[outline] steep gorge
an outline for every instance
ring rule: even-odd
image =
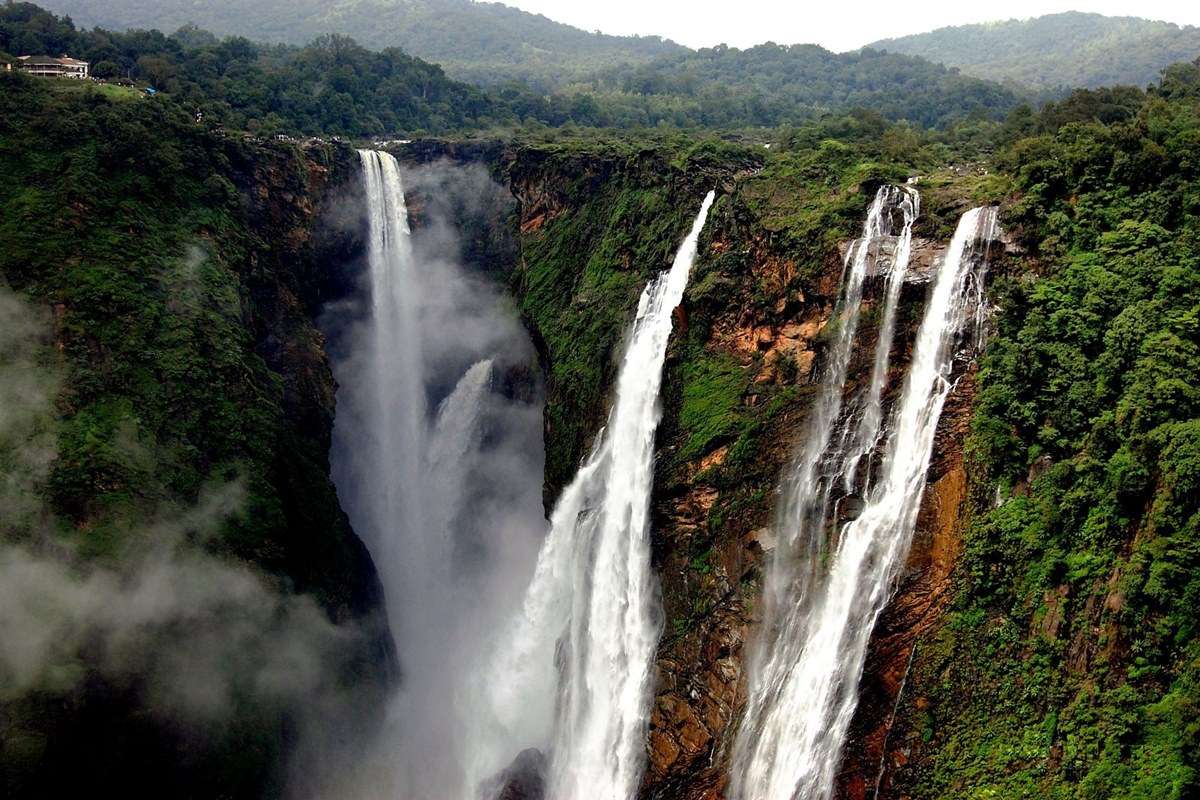
[[[6,628],[16,636],[28,625],[52,636],[44,646],[17,637],[5,656],[33,670],[5,692],[2,756],[5,791],[14,796],[50,796],[84,790],[254,797],[277,793],[301,771],[318,780],[323,767],[296,759],[301,752],[335,762],[359,735],[369,735],[392,660],[374,568],[343,514],[329,477],[328,455],[336,389],[315,319],[321,305],[344,289],[327,265],[352,263],[357,246],[354,232],[336,220],[356,181],[340,148],[317,144],[302,149],[209,135],[166,107],[101,104],[85,108],[33,86],[5,93],[1,275],[28,307],[53,309],[49,341],[35,349],[40,367],[63,378],[50,407],[34,409],[49,450],[27,465],[22,431],[5,431],[5,467],[30,481],[16,485],[25,514],[5,517],[3,557],[16,576],[45,571],[38,587],[12,583]],[[37,326],[17,318],[5,335],[38,336]],[[66,601],[86,585],[96,595],[83,606]]]
[[[702,245],[695,275],[678,313],[680,323],[669,355],[654,502],[654,556],[663,591],[668,624],[659,650],[656,698],[648,743],[650,762],[641,793],[648,797],[711,797],[726,782],[732,729],[744,702],[743,647],[752,623],[764,551],[773,545],[767,530],[773,507],[773,487],[792,450],[813,393],[808,384],[825,348],[821,336],[838,290],[839,245],[850,239],[866,195],[879,179],[851,180],[833,199],[808,197],[808,217],[790,216],[805,203],[805,187],[756,168],[754,155],[744,152],[726,160],[720,196]],[[516,174],[523,247],[521,271],[566,270],[556,301],[573,305],[575,319],[593,313],[586,281],[593,278],[578,266],[602,252],[609,264],[636,263],[637,229],[624,234],[620,215],[597,245],[573,251],[578,260],[557,260],[558,251],[543,249],[565,228],[588,230],[604,212],[578,200],[616,191],[645,205],[678,179],[645,169],[649,152],[589,162],[583,154],[517,153],[507,168]],[[892,390],[907,367],[908,350],[927,276],[938,251],[926,234],[938,235],[959,208],[950,188],[935,190],[932,214],[918,225],[913,281],[904,291]],[[937,539],[941,581],[949,567],[957,505],[949,479],[935,486],[919,529],[914,566],[932,552],[919,541]],[[939,436],[935,472],[950,474],[961,459],[956,438],[970,409],[972,385],[967,379],[952,394]],[[882,279],[868,281],[867,344],[857,348],[851,374],[867,373]],[[876,674],[903,671],[906,651],[869,667],[865,685],[873,687]],[[926,609],[919,580],[902,592],[894,607]],[[547,443],[553,448],[555,391],[550,389]],[[584,362],[604,364],[611,356],[601,347]],[[695,153],[689,172],[703,172],[704,153]],[[935,525],[926,520],[935,504],[942,509]],[[597,426],[599,417],[593,411],[582,418]],[[516,296],[528,304],[519,281]],[[580,414],[569,415],[578,431]],[[566,169],[548,169],[557,159]],[[621,210],[620,203],[598,208]]]
[[[924,178],[883,403],[892,404],[909,367],[929,278],[965,206],[1000,200],[1014,236],[991,266],[998,308],[989,354],[962,374],[945,401],[909,558],[871,640],[835,796],[935,798],[973,790],[1071,797],[1077,785],[1101,796],[1154,781],[1132,765],[1146,758],[1188,796],[1196,693],[1188,616],[1195,525],[1194,342],[1194,202],[1178,182],[1195,181],[1194,163],[1163,155],[1174,112],[1159,104],[1153,126],[1074,128],[1023,146],[1000,179],[976,168],[937,168]],[[271,599],[317,599],[319,636],[346,634],[320,709],[286,698],[281,707],[237,709],[229,738],[159,719],[133,719],[111,746],[87,749],[100,731],[139,707],[145,687],[95,671],[80,688],[48,686],[4,708],[4,785],[16,795],[76,788],[116,752],[157,760],[152,770],[117,759],[99,775],[131,791],[187,786],[191,795],[278,796],[299,763],[342,766],[356,739],[311,744],[301,734],[312,712],[350,715],[359,734],[375,729],[384,692],[404,675],[405,653],[390,654],[376,577],[332,490],[328,459],[335,390],[329,363],[342,331],[315,325],[321,311],[347,296],[365,268],[366,219],[358,159],[346,145],[269,143],[208,135],[155,106],[39,115],[8,99],[5,160],[3,276],[29,303],[53,310],[52,336],[39,359],[68,373],[50,425],[61,451],[40,487],[54,522],[51,532],[4,523],[5,542],[66,558],[82,574],[129,568],[159,510],[201,507],[215,483],[245,486],[247,511],[211,527],[186,522],[185,537],[224,566],[247,566]],[[795,453],[829,355],[846,248],[879,186],[903,184],[913,167],[830,140],[771,153],[737,143],[670,141],[537,144],[419,142],[395,151],[417,180],[409,199],[414,226],[433,225],[441,179],[417,168],[446,159],[503,185],[516,204],[454,205],[467,265],[506,287],[534,342],[545,376],[545,506],[552,507],[605,422],[627,324],[648,281],[667,268],[696,210],[688,199],[718,189],[666,353],[651,509],[652,561],[665,611],[640,797],[726,798],[734,736],[747,699],[746,645],[756,633],[779,477]],[[879,272],[866,277],[859,335],[847,368],[849,396],[869,380],[887,284]],[[1129,183],[1138,209],[1076,174],[1059,174],[1066,152],[1080,174]],[[1126,141],[1137,142],[1149,179],[1129,178]],[[187,735],[218,743],[198,756],[185,749]],[[103,147],[78,147],[79,119]],[[529,385],[518,369],[506,377],[515,393]],[[30,130],[62,150],[37,151]]]

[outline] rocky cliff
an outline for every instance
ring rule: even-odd
[[[25,500],[0,519],[2,589],[50,599],[51,617],[17,615],[35,604],[6,603],[3,611],[35,633],[0,651],[0,783],[8,796],[55,796],[120,788],[126,796],[277,797],[295,765],[335,763],[376,720],[392,661],[372,565],[347,524],[327,473],[335,390],[317,314],[352,288],[362,260],[363,221],[356,155],[343,145],[265,142],[218,136],[156,101],[128,104],[12,92],[0,97],[0,274],[21,300],[3,292],[0,375],[50,374],[48,402],[0,428],[0,469]],[[893,393],[906,369],[928,273],[966,203],[1001,200],[1017,246],[993,265],[996,325],[986,357],[962,368],[941,420],[914,543],[894,597],[876,627],[836,791],[841,798],[1007,796],[1187,798],[1197,787],[1197,465],[1197,207],[1194,111],[1156,98],[1136,120],[1073,125],[1013,144],[1000,160],[1009,177],[935,166],[920,185],[924,206],[891,361]],[[563,140],[556,144],[418,142],[403,154],[413,166],[445,158],[472,163],[505,184],[516,203],[478,206],[464,256],[505,283],[537,345],[546,379],[546,502],[551,505],[603,423],[623,334],[645,281],[666,266],[706,190],[718,190],[667,357],[653,499],[653,556],[665,612],[641,797],[667,800],[724,797],[732,735],[744,702],[746,643],[753,638],[763,565],[774,545],[775,488],[797,445],[827,349],[845,249],[880,181],[904,181],[916,167],[868,141],[794,140],[775,150],[717,141]],[[881,278],[871,277],[848,391],[863,381],[873,343]],[[527,752],[514,767],[510,796],[537,794],[540,755]],[[415,225],[439,193],[433,177],[410,187]],[[133,603],[177,595],[174,584],[195,573],[184,604]],[[82,585],[108,603],[71,604]],[[220,681],[178,683],[193,671]]]
[[[809,155],[765,164],[750,151],[733,148],[705,171],[683,157],[653,152],[602,154],[533,148],[507,154],[504,168],[518,201],[521,254],[513,287],[540,342],[558,336],[559,347],[542,346],[550,379],[547,419],[547,447],[562,448],[546,478],[549,499],[568,478],[589,438],[601,423],[620,330],[649,271],[665,267],[690,213],[684,197],[699,196],[707,183],[719,190],[685,300],[679,311],[666,369],[653,514],[654,560],[661,582],[667,624],[660,645],[643,796],[650,798],[721,798],[734,725],[744,702],[743,651],[752,629],[764,558],[771,548],[775,485],[796,448],[822,359],[828,324],[837,299],[844,246],[856,233],[878,180],[904,175],[882,165],[854,171],[847,158]],[[936,616],[956,549],[958,518],[965,482],[960,444],[974,395],[973,375],[965,375],[948,403],[917,538],[904,584],[876,638],[866,680],[868,699],[863,705],[843,783],[845,796],[862,796],[861,785],[874,778],[889,723],[893,700],[903,676],[915,633]],[[963,205],[951,180],[937,187],[918,230],[916,279],[906,291],[893,365],[892,392],[902,381],[930,267]],[[873,346],[875,316],[869,310],[851,374],[865,376]],[[869,281],[867,307],[875,308],[883,279]],[[601,295],[598,286],[624,287]]]
[[[6,796],[56,796],[83,791],[144,795],[256,797],[281,795],[300,752],[330,754],[368,730],[388,681],[391,654],[375,570],[340,508],[329,474],[328,454],[336,388],[315,319],[321,305],[342,290],[336,267],[351,267],[361,243],[342,200],[356,195],[357,159],[347,147],[256,142],[210,133],[164,103],[119,104],[22,83],[3,97],[0,274],[36,319],[38,307],[53,309],[49,346],[36,348],[38,369],[62,376],[51,406],[34,410],[46,451],[26,465],[22,431],[3,430],[5,476],[28,474],[23,504],[38,507],[1,525],[4,567],[43,577],[36,584],[10,583],[9,631],[34,624],[51,638],[41,645],[19,637],[8,647],[0,724],[0,771]]]
[[[1187,796],[1194,772],[1195,658],[1189,617],[1195,517],[1194,397],[1172,374],[1195,375],[1194,282],[1170,266],[1195,260],[1187,196],[1195,165],[1170,154],[1167,138],[1190,118],[1155,105],[1156,127],[1098,125],[1015,144],[1002,163],[1011,178],[978,166],[924,166],[922,217],[915,230],[914,277],[903,293],[889,392],[897,392],[907,366],[929,273],[968,205],[1004,201],[1004,224],[1015,232],[991,265],[996,316],[990,347],[980,362],[961,364],[941,419],[914,542],[892,600],[875,629],[836,791],[839,798],[940,797],[968,791],[1084,796]],[[456,156],[485,160],[517,199],[510,289],[539,347],[547,379],[547,503],[553,502],[603,421],[624,329],[648,275],[665,268],[704,190],[718,193],[676,326],[666,365],[654,496],[653,556],[666,611],[641,797],[723,798],[734,728],[744,702],[744,652],[754,632],[763,561],[771,550],[775,487],[796,446],[825,354],[844,252],[877,185],[918,171],[873,149],[826,140],[771,153],[721,142],[567,143],[493,148]],[[882,281],[872,277],[848,388],[852,392],[867,375]],[[1125,141],[1140,141],[1147,176],[1136,177],[1119,153]],[[1135,768],[1140,758],[1156,765],[1156,775]]]

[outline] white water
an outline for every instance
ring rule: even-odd
[[[917,337],[913,358],[893,419],[879,477],[860,516],[845,526],[836,540],[827,570],[794,560],[800,548],[777,552],[769,581],[772,590],[761,650],[752,663],[750,703],[735,748],[733,797],[743,800],[824,800],[831,796],[842,747],[855,708],[859,680],[871,631],[888,598],[908,548],[917,518],[941,409],[950,390],[954,357],[971,320],[978,325],[988,244],[996,237],[996,209],[987,208],[970,210],[960,222],[945,261],[937,275]],[[792,483],[793,490],[827,494],[812,479]],[[819,530],[789,528],[787,534],[818,538]],[[809,497],[791,499],[793,507],[812,505]],[[809,438],[828,441],[829,435],[810,429]]]
[[[388,613],[394,627],[405,619],[404,606],[422,594],[433,577],[416,565],[433,563],[441,544],[426,536],[420,496],[420,482],[426,445],[426,405],[419,319],[420,296],[404,194],[396,160],[387,154],[360,150],[369,214],[369,242],[368,257],[371,305],[370,342],[366,357],[372,360],[366,378],[371,386],[351,387],[349,391],[369,391],[371,405],[364,409],[365,424],[374,432],[367,438],[371,452],[365,462],[368,472],[356,476],[362,502],[347,504],[354,526],[367,540],[387,587],[405,587],[388,593]]]
[[[681,302],[702,230],[715,195],[709,193],[669,272],[652,281],[643,293],[618,376],[614,407],[593,451],[560,498],[517,624],[499,641],[500,652],[481,692],[491,715],[481,719],[481,738],[497,743],[502,732],[510,743],[483,758],[474,768],[479,780],[496,773],[527,747],[548,748],[547,798],[551,800],[627,800],[633,796],[643,769],[654,654],[662,625],[650,564],[649,511],[655,434],[660,415],[658,400],[663,363],[672,327],[672,312]]]
[[[887,276],[882,314],[869,386],[862,401],[861,415],[842,469],[844,490],[848,493],[852,490],[859,462],[874,451],[878,444],[883,416],[882,395],[887,384],[896,319],[901,291],[906,278],[911,252],[912,228],[920,212],[920,197],[915,189],[887,187],[892,192],[902,192],[899,196],[892,194],[890,199],[899,207],[904,220],[895,249],[892,267]],[[869,475],[863,479],[864,487],[869,487]]]
[[[476,664],[485,658],[482,641],[518,607],[543,529],[540,495],[540,409],[530,403],[520,407],[493,392],[494,354],[528,348],[516,319],[508,319],[494,296],[475,284],[445,253],[416,248],[409,226],[400,168],[392,155],[361,150],[369,233],[367,286],[370,302],[367,318],[349,325],[349,353],[333,363],[339,387],[332,454],[334,480],[351,522],[368,547],[381,579],[400,668],[399,686],[388,708],[388,723],[360,781],[365,789],[343,793],[404,800],[452,800],[469,796],[466,769],[473,714],[460,705]]]
[[[842,276],[843,292],[830,322],[834,334],[818,394],[809,417],[801,451],[781,486],[777,526],[778,544],[764,582],[763,625],[749,658],[750,689],[742,735],[734,749],[738,758],[747,750],[746,734],[765,716],[774,700],[782,669],[796,661],[807,614],[803,600],[809,596],[808,585],[819,577],[825,544],[823,535],[830,491],[842,469],[842,455],[853,428],[844,424],[835,439],[834,432],[842,413],[843,392],[861,310],[864,282],[880,251],[881,241],[893,210],[903,205],[907,195],[893,186],[880,187],[868,212],[861,235],[847,251]]]
[[[431,530],[444,532],[440,539],[445,548],[440,554],[440,563],[451,565],[456,563],[455,544],[456,516],[463,511],[464,497],[474,460],[472,456],[483,437],[484,412],[491,386],[493,361],[485,360],[476,363],[465,373],[451,394],[439,407],[426,457],[425,481],[441,489],[437,501],[430,510]]]

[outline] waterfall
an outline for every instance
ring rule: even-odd
[[[849,493],[852,489],[859,462],[874,451],[878,443],[883,415],[882,395],[887,383],[897,313],[901,291],[906,278],[911,252],[912,228],[920,212],[920,196],[913,188],[884,187],[888,192],[890,201],[897,204],[903,216],[903,225],[898,238],[892,265],[887,277],[882,314],[869,384],[862,402],[861,416],[842,469],[844,490]],[[869,487],[869,474],[864,480],[864,490]]]
[[[410,231],[401,173],[396,159],[385,152],[360,151],[369,233],[363,311],[336,319],[345,352],[332,361],[339,388],[331,460],[337,491],[354,527],[368,547],[380,577],[400,667],[400,682],[388,709],[388,724],[369,760],[371,796],[431,800],[468,797],[466,772],[472,717],[458,704],[484,654],[485,635],[518,608],[545,527],[541,507],[542,446],[539,406],[503,397],[494,390],[494,376],[502,364],[527,365],[534,355],[525,333],[498,295],[454,264],[450,239],[441,229],[421,247]]]
[[[833,544],[827,570],[795,560],[800,549],[777,553],[768,582],[779,595],[767,613],[762,649],[752,663],[750,702],[735,747],[733,797],[743,800],[824,800],[831,796],[841,749],[856,705],[858,685],[870,635],[906,555],[919,510],[941,409],[950,390],[954,359],[960,344],[974,345],[978,339],[967,341],[968,328],[980,322],[987,250],[996,233],[996,209],[982,207],[964,214],[936,277],[914,347],[912,362],[893,416],[878,479],[868,494],[863,512],[843,528]],[[807,477],[788,486],[791,490],[818,494],[828,491]],[[791,527],[786,533],[817,540],[820,530]],[[789,501],[794,508],[812,505],[812,497],[797,497]],[[830,435],[810,428],[809,439],[829,441]]]
[[[749,659],[750,688],[743,731],[748,731],[767,711],[774,700],[776,677],[786,664],[795,662],[807,613],[802,601],[811,595],[807,588],[819,575],[829,494],[842,465],[842,456],[852,427],[848,420],[835,439],[835,428],[842,413],[844,389],[862,304],[864,281],[881,251],[882,240],[893,211],[905,204],[907,194],[890,185],[879,188],[869,209],[860,237],[848,248],[843,268],[842,293],[832,319],[827,324],[834,332],[818,393],[808,420],[802,447],[781,488],[777,527],[779,543],[764,581],[764,624]],[[746,748],[740,743],[735,750],[739,753]]]
[[[391,155],[374,151],[360,151],[368,210],[368,254],[371,312],[367,357],[371,362],[365,373],[370,399],[363,403],[364,424],[372,433],[365,439],[371,452],[361,464],[368,470],[338,485],[357,484],[362,502],[347,504],[355,529],[365,537],[388,587],[404,587],[388,593],[388,611],[394,627],[407,618],[403,606],[425,593],[433,576],[420,566],[438,562],[437,551],[441,544],[422,534],[426,528],[420,490],[426,441],[427,413],[419,315],[420,295],[405,199],[398,164]],[[397,640],[404,638],[404,631],[395,631]]]
[[[446,532],[440,539],[446,549],[440,554],[439,563],[453,565],[458,560],[455,553],[468,544],[456,539],[456,516],[463,511],[465,489],[473,462],[472,454],[479,446],[484,434],[484,413],[492,381],[493,362],[489,359],[475,363],[462,377],[450,395],[439,407],[426,457],[426,480],[441,489],[439,501],[432,510],[431,530]]]
[[[650,566],[649,511],[661,376],[675,308],[680,304],[714,194],[709,192],[669,271],[652,281],[643,292],[618,375],[614,406],[593,450],[559,500],[515,629],[506,635],[488,688],[493,725],[509,733],[510,750],[480,769],[481,776],[503,765],[524,748],[550,746],[546,796],[555,800],[626,800],[633,796],[642,773],[652,687],[654,655],[662,624]]]

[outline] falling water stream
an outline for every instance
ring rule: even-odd
[[[835,436],[854,331],[847,321],[856,319],[862,280],[856,261],[881,230],[879,219],[887,205],[910,203],[886,296],[881,335],[863,409],[870,412],[879,402],[886,370],[900,280],[896,267],[907,265],[908,241],[917,207],[915,192],[884,187],[872,205],[861,241],[850,252],[836,339],[803,449],[784,488],[779,545],[767,573],[763,629],[750,663],[750,696],[735,746],[732,796],[740,800],[824,800],[831,796],[842,747],[856,703],[858,686],[869,638],[905,556],[917,518],[939,417],[951,385],[954,358],[970,326],[979,327],[987,248],[997,232],[995,208],[974,209],[963,216],[933,286],[915,344],[910,368],[891,420],[878,477],[865,491],[863,511],[830,539],[826,532],[838,522],[827,520],[831,484],[839,479],[852,489],[857,461],[870,458],[880,423],[847,415]]]
[[[515,631],[506,633],[489,688],[495,724],[512,736],[512,748],[549,747],[546,797],[555,800],[629,800],[635,791],[643,769],[654,654],[662,624],[650,565],[649,514],[655,432],[660,416],[658,400],[664,358],[672,328],[672,313],[681,301],[714,193],[708,195],[670,270],[652,281],[643,292],[619,371],[613,408],[592,452],[556,505],[547,537]]]
[[[902,288],[908,275],[908,269],[911,252],[912,228],[920,212],[920,195],[913,189],[887,186],[880,190],[885,192],[890,203],[897,206],[903,217],[903,225],[896,244],[892,265],[887,275],[882,313],[869,384],[861,403],[861,412],[842,467],[844,491],[851,492],[860,461],[871,454],[878,444],[883,416],[882,395],[887,383],[898,308]],[[869,475],[863,478],[864,487],[869,487]]]
[[[409,800],[453,800],[472,797],[466,773],[472,716],[459,701],[479,661],[486,633],[518,608],[542,536],[540,407],[519,403],[497,394],[497,362],[522,365],[521,349],[533,353],[515,316],[443,253],[418,248],[410,230],[400,166],[391,154],[361,150],[369,238],[363,296],[370,301],[361,312],[339,322],[348,341],[345,357],[333,359],[339,390],[331,461],[340,497],[354,527],[368,547],[380,577],[399,664],[399,684],[388,709],[388,721],[374,756],[368,796]],[[488,332],[482,339],[469,333],[480,328]]]
[[[744,759],[752,729],[773,705],[788,664],[798,661],[801,639],[808,617],[809,586],[819,579],[824,546],[824,529],[830,492],[840,471],[846,440],[855,427],[849,414],[839,432],[835,430],[842,415],[844,388],[861,310],[864,283],[871,268],[876,265],[893,211],[904,207],[908,195],[892,185],[880,187],[869,209],[861,235],[848,249],[843,269],[841,297],[828,326],[834,331],[826,364],[799,455],[781,487],[778,526],[781,536],[763,587],[763,626],[749,659],[750,690],[744,724],[735,749],[737,759]],[[907,205],[915,211],[915,202]]]
[[[675,308],[680,304],[714,195],[708,194],[670,269],[643,291],[619,370],[612,410],[593,450],[557,503],[522,602],[513,597],[511,624],[500,624],[503,602],[463,603],[460,530],[485,429],[496,365],[484,352],[453,380],[454,389],[437,403],[430,399],[423,305],[430,281],[414,253],[398,164],[386,153],[361,152],[369,215],[370,312],[359,369],[340,373],[347,408],[335,425],[334,472],[352,521],[367,542],[381,574],[404,676],[392,710],[395,773],[387,797],[471,800],[498,787],[497,776],[534,749],[546,754],[540,770],[548,800],[630,800],[644,768],[654,655],[662,625],[650,563],[649,511],[662,370]],[[883,186],[871,204],[861,235],[847,251],[825,366],[801,449],[781,488],[778,544],[764,584],[763,623],[750,657],[748,706],[735,744],[731,796],[740,800],[828,800],[853,709],[867,643],[907,550],[915,523],[942,405],[950,390],[954,359],[981,306],[987,244],[995,237],[995,209],[976,209],[964,215],[933,285],[905,381],[886,426],[884,405],[901,291],[906,278],[920,197],[912,187]],[[868,277],[886,273],[870,377],[857,392],[846,392]],[[858,516],[843,513],[831,500],[861,496]]]

